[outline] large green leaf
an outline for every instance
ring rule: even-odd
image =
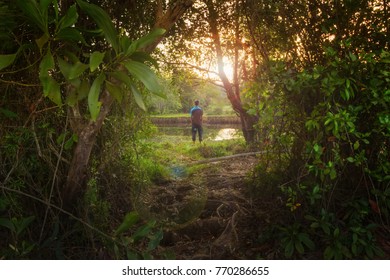
[[[77,42],[81,42],[85,45],[87,45],[87,44],[84,38],[81,33],[77,28],[72,27],[68,27],[61,30],[56,34],[55,39],[55,40],[66,41]]]
[[[69,77],[68,76],[69,80],[71,80],[77,78],[87,69],[88,69],[88,65],[86,64],[84,64],[79,61],[72,65],[72,66],[70,70]]]
[[[135,99],[135,100],[137,104],[142,110],[146,111],[146,107],[144,103],[142,95],[134,85],[131,85],[131,90]]]
[[[41,37],[35,40],[37,44],[40,51],[41,53],[44,46],[49,40],[50,38],[48,34],[46,33],[44,33]]]
[[[69,106],[73,106],[75,105],[80,101],[88,97],[88,96],[90,89],[90,84],[88,80],[89,79],[74,79],[70,81],[70,84],[74,86],[69,90],[66,100],[66,102]]]
[[[135,61],[130,60],[123,62],[123,63],[127,70],[135,77],[139,80],[145,85],[147,89],[154,93],[156,93],[160,90],[160,86],[158,82],[157,76],[154,73],[149,67],[142,63]]]
[[[123,82],[127,87],[130,90],[133,83],[129,75],[126,73],[122,71],[114,71],[116,72],[111,72],[110,75],[111,76],[119,81]]]
[[[74,64],[73,65],[69,63],[62,59],[62,58],[59,57],[57,58],[59,66],[61,72],[67,80],[72,80],[77,78],[80,77],[83,72],[88,68],[88,65],[84,64],[79,61],[78,61]]]
[[[49,76],[48,71],[54,68],[55,65],[53,56],[51,53],[50,49],[49,49],[46,54],[41,61],[40,66],[40,71],[39,75],[40,77]]]
[[[35,24],[45,33],[48,33],[47,26],[47,12],[46,15],[42,11],[42,9],[44,9],[46,4],[44,0],[39,7],[37,3],[35,0],[17,0],[17,3],[20,8],[23,12],[25,16],[26,16]]]
[[[1,70],[7,67],[13,63],[16,57],[16,54],[10,54],[6,55],[0,55],[0,70]]]
[[[68,9],[65,15],[60,19],[59,26],[59,30],[61,30],[65,28],[70,27],[76,23],[78,18],[78,15],[76,5],[74,4]]]
[[[50,71],[55,67],[53,55],[51,53],[49,49],[48,51],[41,61],[39,68],[39,76],[43,89],[43,93],[45,97],[49,97],[55,104],[60,105],[62,104],[61,93],[59,84],[56,82],[54,78],[50,75]]]
[[[101,106],[101,102],[99,101],[99,97],[101,89],[101,86],[105,79],[105,76],[102,72],[94,81],[92,85],[88,94],[88,107],[91,115],[91,119],[95,122],[99,114]]]
[[[92,72],[96,70],[102,62],[105,55],[105,52],[101,53],[102,52],[94,51],[90,56],[90,64],[89,62],[90,71]]]
[[[42,11],[43,11],[47,10],[49,6],[52,2],[54,0],[40,0],[40,6]]]
[[[81,9],[90,16],[91,16],[100,28],[102,29],[107,40],[118,54],[119,51],[119,45],[118,34],[108,14],[101,8],[93,4],[90,4],[86,2],[81,0],[77,0],[77,2]]]
[[[45,76],[47,77],[40,77],[40,80],[43,87],[43,92],[45,97],[47,97],[51,100],[56,104],[60,106],[61,105],[62,105],[61,93],[59,84],[50,76]]]
[[[123,98],[123,89],[119,86],[112,83],[108,81],[106,81],[106,87],[108,91],[118,102],[119,103],[121,103]]]
[[[59,57],[57,57],[57,61],[58,61],[59,68],[64,77],[68,80],[69,80],[70,73],[72,66],[71,64],[67,62],[63,59]]]
[[[136,51],[138,52],[134,52],[130,57],[132,61],[133,60],[143,63],[147,61],[149,62],[158,69],[159,67],[158,62],[147,53],[145,52]]]
[[[141,50],[152,43],[157,40],[157,38],[162,36],[166,31],[165,29],[160,28],[156,28],[146,35],[133,42],[130,46],[126,51],[126,55],[130,55],[131,54],[135,51],[137,50]]]
[[[115,234],[116,235],[120,234],[128,230],[139,220],[139,216],[137,212],[133,211],[134,212],[127,213],[123,221],[120,226],[116,229]]]

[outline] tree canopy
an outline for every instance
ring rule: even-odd
[[[374,229],[388,227],[390,216],[390,173],[389,152],[390,126],[389,103],[390,99],[389,4],[387,0],[294,1],[244,0],[113,1],[99,0],[58,1],[54,0],[0,0],[0,121],[0,168],[0,226],[15,232],[1,235],[3,242],[19,246],[14,253],[0,251],[8,257],[22,257],[15,252],[30,254],[61,225],[66,228],[62,214],[72,217],[82,214],[84,201],[96,199],[90,192],[105,184],[92,179],[103,175],[113,159],[122,159],[129,166],[122,183],[130,186],[132,191],[141,188],[145,173],[138,168],[140,150],[146,151],[143,141],[152,130],[147,111],[176,113],[187,112],[193,98],[199,95],[208,106],[212,94],[224,93],[234,112],[239,118],[246,143],[252,150],[264,152],[251,176],[251,187],[258,191],[269,183],[278,193],[288,210],[285,215],[287,223],[278,227],[278,239],[285,258],[299,258],[319,247],[323,258],[373,258],[382,254],[375,242]],[[17,236],[33,222],[36,216],[40,224],[32,232],[31,249]],[[115,234],[119,235],[139,221],[132,211]],[[107,190],[101,190],[101,204],[115,176],[107,175]],[[161,236],[157,231],[152,247],[156,248]],[[52,219],[56,229],[48,228],[47,219]],[[152,232],[156,220],[144,226]],[[34,202],[31,206],[27,203],[32,197]],[[272,194],[264,199],[275,199]]]

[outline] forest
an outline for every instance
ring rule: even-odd
[[[0,259],[132,260],[137,259],[307,259],[390,259],[390,25],[388,0],[117,0],[0,0]],[[190,110],[197,99],[205,113],[205,141],[192,143],[191,136],[180,131],[190,131]],[[234,119],[237,126],[230,137],[217,141],[209,126]],[[183,118],[181,130],[163,134],[164,127],[156,123],[156,117],[169,124]]]

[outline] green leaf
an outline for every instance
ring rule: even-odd
[[[40,66],[40,71],[39,76],[48,76],[48,71],[54,68],[55,64],[54,63],[54,59],[49,49],[46,54],[41,61]]]
[[[356,141],[353,146],[354,150],[355,150],[359,149],[360,145],[359,141]]]
[[[78,61],[74,64],[73,65],[58,57],[57,60],[58,60],[59,66],[61,72],[67,80],[72,80],[78,78],[88,67],[88,65],[84,64],[79,61]]]
[[[311,250],[314,250],[315,246],[314,242],[310,239],[308,235],[304,233],[302,233],[298,235],[298,239],[308,248]]]
[[[11,220],[4,218],[0,218],[0,226],[1,226],[5,227],[9,229],[13,232],[15,231],[15,227]]]
[[[79,61],[78,61],[71,67],[69,75],[69,80],[71,80],[77,78],[87,69],[88,69],[88,65],[86,64],[84,64]]]
[[[327,246],[324,252],[324,259],[328,259],[326,260],[333,259],[335,257],[334,250],[332,247],[328,246],[328,248]]]
[[[0,108],[0,113],[1,113],[7,118],[11,119],[15,119],[19,116],[14,112],[4,108]],[[1,210],[1,206],[0,208]]]
[[[60,71],[67,80],[69,80],[69,78],[72,66],[71,64],[67,62],[63,59],[59,57],[57,57],[57,61],[59,66]]]
[[[304,252],[305,251],[303,246],[300,240],[295,240],[295,248],[299,254],[303,254]]]
[[[16,235],[18,235],[24,231],[28,226],[35,218],[34,216],[29,216],[31,217],[23,218],[20,221],[14,222],[16,230]]]
[[[82,80],[80,85],[77,89],[78,96],[77,100],[80,101],[84,99],[88,96],[90,88],[90,84],[88,80]]]
[[[61,30],[65,28],[70,27],[76,23],[78,18],[78,15],[76,5],[74,4],[68,9],[65,15],[60,19],[59,26],[59,30]]]
[[[66,100],[67,104],[72,107],[77,104],[78,101],[80,101],[84,99],[88,96],[90,88],[89,80],[87,79],[79,80],[81,79],[74,79],[70,81],[69,81],[72,86],[68,93]]]
[[[351,163],[355,162],[355,159],[352,157],[347,157],[346,160]]]
[[[155,226],[156,222],[157,221],[154,220],[150,221],[145,225],[141,227],[136,231],[132,237],[132,238],[134,241],[135,242],[139,241],[141,238],[146,237],[153,228]]]
[[[55,81],[53,77],[50,76],[49,71],[53,69],[55,65],[54,63],[54,59],[49,49],[48,51],[41,61],[39,68],[40,68],[39,75],[40,80],[43,87],[43,90],[44,96],[49,97],[55,104],[60,105],[62,104],[61,93],[59,84]]]
[[[62,41],[78,42],[82,42],[84,45],[88,45],[87,44],[84,38],[78,29],[77,29],[73,27],[68,27],[61,30],[56,34],[55,39],[55,40]]]
[[[110,94],[116,99],[118,103],[121,103],[123,98],[122,88],[121,87],[114,84],[108,81],[106,81],[106,87]]]
[[[160,229],[157,233],[150,237],[150,241],[147,248],[150,251],[155,249],[160,243],[163,238],[163,231],[161,230]]]
[[[105,76],[102,72],[94,81],[89,91],[88,96],[88,107],[91,115],[91,119],[95,122],[99,114],[101,106],[101,102],[99,102],[99,97],[102,83],[104,82]]]
[[[330,176],[331,180],[333,180],[337,177],[337,173],[335,169],[333,167],[330,171]]]
[[[62,105],[62,101],[61,96],[60,85],[50,76],[46,76],[48,77],[42,77],[40,78],[42,86],[43,86],[43,92],[45,97],[49,97],[53,102],[59,106]]]
[[[148,53],[142,52],[134,52],[130,57],[132,60],[137,61],[143,63],[147,61],[157,68],[159,68],[159,66],[156,60],[151,57]]]
[[[150,68],[143,64],[139,62],[135,61],[126,61],[122,63],[124,64],[124,65],[128,71],[145,85],[147,89],[154,93],[157,93],[160,89],[157,78],[153,71]]]
[[[120,226],[116,229],[115,234],[116,235],[120,234],[128,230],[139,220],[139,216],[137,212],[133,211],[134,212],[127,213],[123,221]]]
[[[127,253],[127,260],[139,260],[139,257],[137,252],[130,250],[128,250]]]
[[[47,10],[49,5],[50,5],[53,0],[40,0],[40,4],[41,10]]]
[[[42,52],[42,50],[44,46],[49,40],[49,35],[46,33],[44,33],[41,37],[35,40],[38,47],[41,52]]]
[[[115,72],[110,72],[112,73],[108,74],[119,81],[123,82],[128,88],[130,91],[132,84],[133,84],[131,79],[128,74],[122,71],[117,71]]]
[[[0,70],[1,70],[7,67],[13,63],[16,57],[16,52],[15,54],[1,55],[0,56]]]
[[[126,55],[128,55],[132,53],[133,51],[145,48],[147,46],[156,41],[156,39],[162,36],[166,31],[165,29],[160,28],[156,28],[146,35],[133,42],[133,43],[126,51]]]
[[[37,27],[41,29],[44,33],[48,33],[47,26],[47,16],[45,17],[44,13],[42,13],[41,9],[35,0],[17,0],[17,3],[20,8],[26,17],[27,16],[35,25],[36,23]],[[47,10],[46,13],[47,15]]]
[[[294,249],[294,242],[291,240],[290,240],[285,247],[285,253],[286,257],[291,257],[293,255]]]
[[[91,16],[100,28],[102,29],[106,39],[111,45],[114,49],[116,53],[119,53],[119,45],[118,34],[108,14],[101,8],[100,7],[93,4],[90,4],[86,2],[81,0],[77,0],[77,2],[81,9],[90,16]]]
[[[90,56],[90,71],[92,72],[96,70],[102,62],[105,55],[105,52],[101,53],[102,52],[94,51]]]
[[[135,86],[131,85],[131,90],[135,99],[135,100],[137,104],[142,110],[146,111],[146,107],[143,101],[142,95],[141,94]]]

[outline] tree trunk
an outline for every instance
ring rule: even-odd
[[[87,174],[90,156],[98,134],[103,124],[104,120],[110,111],[113,101],[113,99],[107,91],[104,91],[100,100],[102,104],[100,113],[96,121],[89,120],[88,122],[84,122],[80,115],[76,106],[69,111],[72,129],[78,136],[78,141],[74,150],[72,160],[69,169],[66,184],[62,193],[63,204],[68,208],[74,203],[76,198],[82,196],[85,192],[87,184]]]
[[[94,146],[98,134],[102,127],[104,120],[111,110],[113,99],[107,91],[104,91],[100,100],[102,103],[101,110],[97,119],[95,122],[90,120],[86,121],[79,113],[77,106],[70,109],[69,113],[71,116],[71,124],[73,132],[77,134],[79,139],[73,152],[73,157],[69,169],[66,182],[61,195],[65,207],[69,209],[76,203],[77,198],[82,197],[87,188],[88,170],[90,156]],[[168,31],[174,24],[194,2],[194,0],[179,0],[170,5],[167,10],[163,14],[162,5],[162,1],[157,1],[161,6],[158,10],[159,15],[155,24],[155,28],[163,28]],[[163,38],[159,38],[144,50],[149,53],[153,51],[161,40]]]
[[[208,19],[210,27],[210,31],[215,45],[218,67],[218,73],[220,78],[222,82],[228,98],[231,104],[233,109],[237,114],[240,117],[243,134],[246,142],[249,143],[253,143],[255,140],[255,131],[253,127],[256,122],[256,117],[249,115],[243,107],[240,96],[240,92],[238,76],[237,72],[238,64],[238,44],[239,30],[238,28],[239,24],[237,21],[236,26],[237,26],[236,33],[235,67],[235,71],[234,76],[235,84],[232,84],[229,80],[224,70],[223,55],[217,20],[218,20],[218,15],[213,3],[211,0],[206,1],[209,13],[209,17]]]

